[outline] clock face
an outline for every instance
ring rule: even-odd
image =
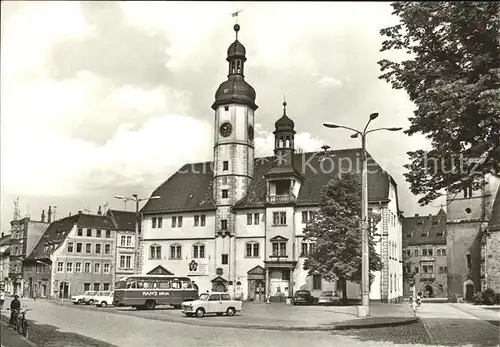
[[[255,139],[254,138],[254,130],[252,126],[249,126],[248,129],[248,138],[251,140]]]
[[[227,123],[223,123],[220,127],[220,133],[223,137],[227,137],[231,135],[232,131],[232,126],[230,123],[226,122]]]

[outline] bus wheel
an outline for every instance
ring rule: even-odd
[[[156,304],[157,303],[153,300],[147,300],[145,305],[146,309],[151,310],[155,308]]]
[[[204,309],[202,308],[198,308],[196,311],[196,316],[199,317],[203,317],[205,313]]]

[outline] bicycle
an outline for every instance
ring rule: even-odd
[[[25,337],[28,338],[29,333],[28,332],[28,327],[29,325],[27,320],[25,316],[26,316],[27,311],[29,311],[32,309],[26,309],[26,310],[19,312],[16,325],[17,325],[17,331]]]
[[[11,317],[9,321],[9,327],[10,327],[15,330],[18,330],[17,325],[19,312],[20,310],[18,309],[17,309],[10,311],[12,312]]]

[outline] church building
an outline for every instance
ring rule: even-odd
[[[228,77],[217,89],[212,107],[214,114],[214,153],[212,162],[187,163],[157,188],[152,195],[160,198],[148,201],[141,211],[142,217],[140,251],[140,273],[169,274],[192,277],[201,292],[208,290],[228,291],[231,296],[244,300],[263,301],[269,292],[271,300],[282,301],[299,289],[310,290],[316,298],[323,290],[337,290],[337,282],[330,283],[317,276],[309,276],[302,266],[312,244],[304,239],[303,229],[319,209],[321,187],[332,178],[344,172],[358,170],[361,166],[361,149],[344,149],[303,153],[295,151],[294,137],[296,133],[293,120],[287,115],[287,103],[283,102],[283,113],[274,125],[275,144],[274,155],[255,159],[254,125],[257,118],[256,91],[244,78],[247,57],[245,48],[238,39],[240,26],[235,24],[236,39],[227,49]],[[402,263],[402,225],[395,180],[368,155],[368,196],[370,209],[382,217],[376,232],[377,249],[383,260],[383,269],[376,273],[371,288],[370,299],[386,302],[401,301],[403,290]],[[360,297],[359,285],[347,283],[347,296],[356,299]]]

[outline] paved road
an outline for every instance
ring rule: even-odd
[[[446,304],[426,304],[419,314],[425,317],[424,322],[406,326],[337,332],[303,332],[250,330],[230,328],[215,328],[154,320],[132,315],[114,314],[112,309],[100,309],[88,307],[59,306],[49,302],[40,301],[32,302],[26,304],[34,310],[29,312],[32,320],[31,339],[40,347],[80,347],[93,346],[100,347],[121,346],[125,347],[150,346],[208,346],[212,347],[275,346],[299,347],[326,346],[424,346],[438,344],[459,346],[471,343],[481,346],[496,346],[498,342],[498,330],[493,325],[462,312]],[[453,318],[458,313],[463,314],[459,328],[453,325]],[[440,341],[431,333],[437,331],[443,336]],[[432,327],[433,320],[439,323],[436,329]],[[478,334],[473,333],[478,329]]]

